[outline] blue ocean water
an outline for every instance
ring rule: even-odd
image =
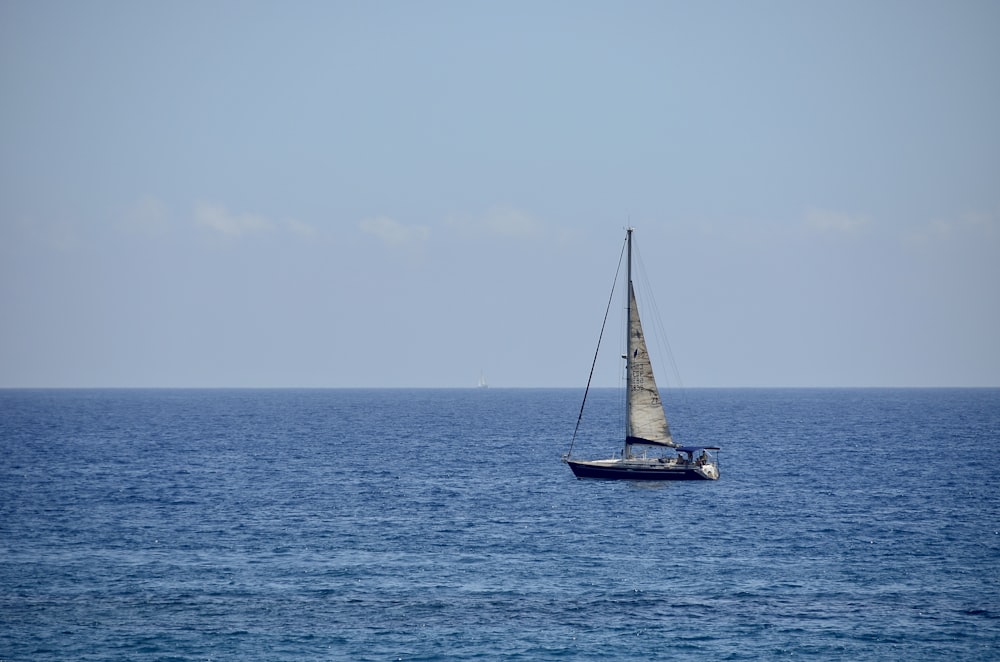
[[[716,482],[641,483],[576,480],[558,457],[568,448],[582,393],[576,390],[0,390],[0,660],[223,660],[700,659],[947,660],[1000,658],[1000,389],[826,390],[689,390],[666,401],[673,431],[682,442],[720,444],[722,478]],[[614,391],[594,391],[574,454],[605,458],[621,446],[620,402]]]

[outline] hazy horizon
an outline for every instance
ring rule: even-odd
[[[3,3],[0,19],[0,387],[360,388],[474,387],[482,370],[492,387],[584,388],[626,225],[633,227],[677,370],[653,350],[660,387],[1000,387],[1000,105],[1000,2],[823,2],[337,3],[74,3]],[[612,361],[594,383],[614,387],[620,367]]]

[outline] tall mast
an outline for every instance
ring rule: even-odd
[[[627,226],[627,251],[626,292],[626,307],[627,311],[626,320],[626,382],[625,435],[626,441],[631,435],[630,423],[631,417],[632,365],[632,341],[631,337],[632,321],[632,309],[631,302],[633,294],[632,277],[632,235],[634,228]],[[629,456],[629,444],[625,443],[624,457]]]

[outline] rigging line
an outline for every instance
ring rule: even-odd
[[[666,356],[671,372],[663,377],[673,378],[675,387],[682,399],[686,397],[686,392],[678,365],[669,340],[669,336],[666,330],[656,299],[652,296],[653,288],[640,253],[637,247],[633,247],[634,259],[639,275],[644,287],[643,291],[649,295],[644,298],[644,303],[648,303],[651,316],[648,321],[653,325],[655,333],[653,335],[655,344],[661,350],[661,355]],[[665,386],[671,386],[668,381]]]
[[[588,379],[569,450],[565,457],[571,456],[582,418],[587,397],[596,365],[602,339],[609,313],[614,297],[618,279],[627,242],[627,238],[623,244],[615,274],[615,276],[600,333],[597,346]]]

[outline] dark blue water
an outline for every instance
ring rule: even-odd
[[[645,483],[577,481],[562,462],[579,409],[579,390],[471,390],[0,391],[0,660],[641,659],[986,659],[1000,655],[1000,390],[693,390],[667,404],[675,435],[683,442],[722,445],[719,482]],[[598,390],[584,420],[599,429],[577,441],[577,455],[605,458],[618,449],[621,432],[617,395]]]

